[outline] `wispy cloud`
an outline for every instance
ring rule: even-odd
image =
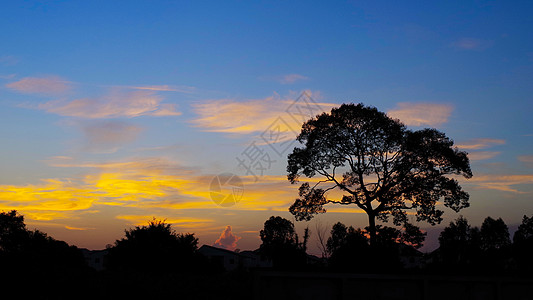
[[[308,80],[309,78],[305,76],[298,74],[286,74],[288,75],[284,75],[279,78],[279,82],[283,84],[292,84],[298,81]]]
[[[522,185],[529,185],[533,184],[533,175],[529,174],[513,174],[509,175],[491,174],[475,174],[477,175],[467,180],[459,179],[466,185],[472,185],[479,189],[483,189],[496,190],[515,193],[526,193],[515,186]]]
[[[126,92],[119,89],[113,89],[111,93],[99,98],[83,98],[70,101],[57,100],[44,103],[37,107],[50,113],[54,113],[59,115],[92,119],[125,117],[129,118],[143,116],[177,116],[181,115],[175,104],[161,103],[164,98],[152,90],[138,90]]]
[[[490,151],[477,151],[468,154],[469,159],[473,161],[485,160],[493,158],[500,154],[502,152]]]
[[[15,209],[30,213],[30,216],[35,220],[39,219],[46,220],[68,217],[69,212],[84,210],[90,208],[99,197],[98,191],[80,182],[73,179],[44,179],[40,184],[32,185],[0,185],[0,210],[6,210]]]
[[[295,101],[295,99],[282,99],[277,95],[272,97],[243,101],[238,101],[227,99],[205,101],[201,103],[193,104],[193,111],[200,116],[192,121],[192,124],[206,131],[219,132],[235,134],[246,134],[264,132],[273,125],[277,127],[278,131],[286,133],[293,139],[300,130],[304,121],[318,114],[328,110],[337,105],[330,103],[314,103],[306,108],[302,103],[291,106]],[[299,112],[291,111],[293,107],[301,110]]]
[[[9,66],[16,65],[19,61],[19,60],[16,56],[10,55],[2,55],[4,56],[0,56],[0,64],[7,66]]]
[[[178,92],[185,93],[192,93],[196,90],[195,87],[187,86],[180,86],[160,85],[152,85],[150,86],[129,86],[126,88],[141,90],[162,91]]]
[[[102,122],[92,122],[89,124],[85,124],[82,128],[87,140],[86,150],[97,152],[113,153],[121,146],[127,143],[134,141],[142,130],[143,129],[138,126],[118,121],[104,121]]]
[[[438,126],[447,122],[453,110],[452,106],[448,104],[426,103],[417,103],[401,102],[403,103],[398,103],[396,108],[388,111],[387,113],[390,117],[398,119],[404,124],[414,126]]]
[[[518,160],[530,166],[533,166],[533,155],[521,155],[523,156],[518,156]]]
[[[483,138],[477,138],[479,139],[475,139],[463,142],[456,145],[459,148],[465,150],[475,150],[484,149],[499,145],[502,145],[506,143],[505,140],[501,139]]]
[[[17,81],[6,84],[6,87],[22,93],[38,94],[53,95],[58,95],[68,91],[71,87],[69,82],[57,76],[48,76],[46,77],[27,77]]]
[[[214,246],[230,250],[235,250],[237,246],[237,242],[242,238],[233,234],[232,229],[230,225],[227,225],[223,232],[221,234],[219,238],[215,241]]]
[[[16,209],[34,220],[50,220],[64,218],[95,208],[102,209],[106,206],[143,209],[142,222],[151,219],[145,217],[153,212],[154,216],[168,218],[171,223],[179,222],[172,215],[160,216],[161,209],[172,211],[182,211],[188,209],[212,210],[221,208],[211,200],[210,186],[215,174],[202,174],[196,169],[182,166],[174,162],[159,158],[132,159],[124,161],[99,163],[79,162],[69,156],[52,157],[47,164],[58,167],[66,167],[85,168],[77,178],[47,179],[36,185],[0,185],[0,210]],[[244,186],[243,198],[230,210],[243,211],[286,211],[297,194],[297,186],[289,183],[285,176],[264,176],[256,184],[253,176],[241,176]]]
[[[70,226],[66,225],[65,228],[69,230],[80,231],[91,230],[96,228],[86,227],[78,227]]]
[[[476,38],[462,38],[458,40],[453,42],[452,45],[454,48],[464,50],[482,50],[487,48],[491,46],[492,42]]]
[[[169,218],[165,216],[161,216],[159,215],[155,216],[145,215],[119,215],[115,218],[128,221],[131,225],[138,226],[147,225],[154,217],[157,219],[161,219],[165,221],[165,223],[175,225],[182,228],[195,228],[204,227],[214,222],[214,220],[210,219],[188,218],[190,217],[180,218]]]

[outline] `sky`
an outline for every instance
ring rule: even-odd
[[[426,250],[434,249],[438,231],[461,214],[478,227],[486,216],[500,217],[514,229],[525,214],[533,215],[533,84],[533,3],[529,1],[445,1],[439,2],[395,1],[3,1],[0,18],[0,212],[15,209],[25,216],[26,224],[79,247],[99,250],[123,237],[125,229],[145,224],[153,218],[164,219],[179,232],[194,232],[200,243],[233,249],[256,249],[260,243],[259,232],[270,215],[295,220],[287,210],[297,196],[297,185],[291,185],[286,176],[287,157],[304,120],[345,103],[365,103],[399,119],[411,129],[436,128],[455,141],[456,147],[469,153],[474,177],[459,182],[470,195],[470,207],[458,213],[444,207],[444,220],[440,225],[418,224],[429,233]],[[301,236],[306,225],[315,233],[339,221],[359,228],[367,225],[366,215],[355,208],[328,205],[327,212],[308,222],[294,222]],[[311,253],[319,254],[314,237],[310,241]]]

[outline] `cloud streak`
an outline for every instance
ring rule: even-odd
[[[33,94],[56,95],[62,94],[69,90],[71,87],[69,82],[57,76],[49,76],[45,77],[27,77],[15,82],[13,82],[6,84],[6,87],[21,93]]]
[[[298,74],[288,74],[283,76],[279,79],[279,80],[280,83],[285,84],[292,84],[298,81],[308,80],[309,78],[305,76]]]
[[[448,122],[448,120],[453,110],[452,106],[447,104],[427,103],[415,103],[403,102],[397,104],[397,107],[387,112],[390,117],[398,119],[403,123],[410,126],[438,126]]]
[[[97,152],[105,152],[107,153],[114,152],[121,146],[127,143],[134,141],[142,130],[140,127],[123,122],[115,121],[104,121],[90,124],[83,126],[82,129],[86,137],[88,144],[86,148],[87,150]]]
[[[456,146],[461,149],[466,150],[478,150],[493,147],[493,146],[502,145],[506,143],[506,141],[502,139],[480,138],[479,139],[475,139],[457,144]]]
[[[8,210],[17,209],[33,220],[50,220],[63,218],[95,208],[102,209],[106,206],[143,209],[144,214],[154,211],[156,216],[161,209],[182,211],[186,209],[205,210],[221,209],[211,199],[209,187],[214,174],[201,174],[195,168],[188,168],[161,158],[133,159],[125,161],[102,163],[80,163],[69,157],[55,157],[47,161],[50,166],[87,169],[78,178],[48,179],[36,185],[0,185],[0,209]],[[239,211],[285,211],[294,200],[298,187],[289,183],[285,176],[263,176],[260,182],[255,183],[254,176],[241,176],[245,189],[241,201],[228,209]],[[143,215],[143,221],[149,220]]]
[[[177,116],[181,115],[175,104],[161,103],[164,99],[153,90],[138,90],[126,92],[118,89],[114,89],[108,94],[102,97],[96,98],[83,98],[70,101],[56,100],[40,104],[38,108],[47,112],[65,116],[92,119],[114,118],[123,117],[130,118],[142,116]]]
[[[491,174],[479,174],[463,182],[463,184],[468,185],[472,185],[479,189],[485,189],[516,193],[521,194],[526,193],[515,186],[520,185],[529,185],[533,184],[533,175],[529,174],[513,174],[509,175]]]
[[[483,50],[491,46],[492,44],[491,42],[484,40],[476,38],[462,38],[452,43],[452,46],[457,49],[464,50]]]
[[[321,113],[328,110],[338,105],[330,103],[313,103],[309,106],[297,99],[281,99],[277,96],[258,99],[243,101],[237,101],[228,99],[214,100],[210,100],[198,103],[192,105],[194,111],[199,117],[190,122],[195,126],[201,128],[206,131],[227,133],[232,134],[247,134],[263,132],[274,126],[280,132],[287,135],[284,139],[293,139],[300,130],[304,121]]]

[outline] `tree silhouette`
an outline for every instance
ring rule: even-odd
[[[24,217],[22,215],[18,214],[16,210],[13,210],[9,212],[4,212],[0,213],[0,251],[5,254],[20,251],[29,238],[29,233],[26,228],[24,221]]]
[[[487,217],[482,224],[480,232],[481,245],[481,249],[485,251],[493,251],[501,249],[510,246],[511,243],[508,228],[504,221],[500,217],[496,220],[490,217]]]
[[[264,224],[264,229],[260,231],[260,236],[262,243],[260,246],[260,252],[273,260],[274,267],[279,268],[289,268],[300,267],[305,264],[305,248],[308,237],[304,239],[304,243],[300,244],[298,240],[298,236],[294,229],[294,225],[291,221],[278,216],[271,216]],[[306,236],[310,233],[307,231]]]
[[[74,246],[70,246],[65,242],[56,240],[41,231],[35,230],[28,230],[24,222],[24,217],[14,210],[0,213],[0,265],[2,269],[0,273],[0,281],[4,287],[24,287],[24,297],[29,298],[59,299],[66,298],[69,291],[82,289],[88,270],[84,258],[80,250]],[[64,288],[56,289],[50,287],[58,285],[59,282]],[[31,277],[39,279],[29,281]]]
[[[197,249],[198,239],[194,237],[194,234],[186,234],[176,233],[171,227],[171,225],[155,218],[145,226],[137,226],[133,229],[125,230],[125,238],[116,241],[114,246],[109,249],[107,264],[108,268],[114,270],[148,272],[158,272],[169,273],[189,271],[198,266],[199,256]]]
[[[477,262],[481,253],[480,247],[481,243],[479,229],[475,227],[472,228],[465,217],[461,216],[459,218],[452,222],[440,233],[439,240],[440,246],[439,250],[442,257],[443,267],[449,269],[455,269],[457,270],[469,268]]]
[[[360,271],[360,272],[369,270],[371,265],[371,259],[369,259],[372,254],[369,250],[368,238],[366,236],[366,232],[360,229],[355,229],[351,226],[347,228],[343,223],[339,222],[333,225],[330,236],[327,241],[327,250],[330,257],[329,261],[331,268],[339,270]]]
[[[533,217],[528,217],[524,214],[521,225],[520,224],[518,228],[513,237],[513,248],[514,256],[519,270],[520,269],[526,271],[530,274],[526,274],[530,276],[533,269],[533,255],[532,257],[533,249]]]
[[[395,225],[402,225],[408,222],[406,210],[415,210],[416,221],[426,221],[433,225],[441,221],[443,212],[435,207],[437,201],[443,199],[444,205],[456,211],[469,206],[469,195],[463,190],[456,180],[446,176],[452,174],[461,175],[467,178],[472,176],[467,154],[453,147],[453,142],[445,134],[434,129],[426,129],[415,131],[408,130],[403,124],[372,107],[368,107],[361,104],[344,104],[328,113],[324,113],[304,123],[297,139],[304,147],[295,148],[288,158],[288,180],[294,185],[302,174],[309,178],[319,176],[320,180],[312,186],[306,182],[299,187],[299,196],[289,210],[299,220],[310,220],[315,214],[327,212],[323,205],[330,203],[345,205],[356,205],[368,215],[370,240],[374,242],[376,235],[376,218],[386,222],[391,215]],[[327,192],[335,189],[340,190],[344,195],[339,199],[328,198]]]
[[[510,256],[510,250],[511,243],[508,228],[504,221],[500,218],[494,219],[488,216],[484,221],[479,232],[480,248],[482,251],[482,258],[483,262],[479,269],[494,272],[499,272],[504,271],[507,267],[507,261]]]

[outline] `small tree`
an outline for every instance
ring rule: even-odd
[[[324,113],[304,123],[297,139],[304,146],[295,148],[288,158],[288,179],[292,184],[297,183],[301,175],[311,178],[317,176],[321,178],[315,184],[303,183],[299,189],[299,196],[289,210],[299,220],[310,220],[315,214],[327,212],[323,205],[330,203],[345,205],[356,205],[368,215],[370,239],[374,241],[376,234],[376,218],[386,222],[391,215],[395,225],[402,225],[408,222],[406,210],[415,210],[417,221],[426,221],[433,225],[441,222],[443,212],[436,208],[437,201],[442,199],[445,206],[457,211],[468,206],[469,195],[463,191],[457,181],[447,175],[461,175],[467,178],[472,176],[467,154],[453,147],[453,142],[445,134],[434,129],[426,129],[415,131],[408,130],[403,124],[372,107],[368,107],[361,104],[344,104],[328,113]],[[330,198],[328,192],[335,189],[340,190],[344,195],[339,198]]]

